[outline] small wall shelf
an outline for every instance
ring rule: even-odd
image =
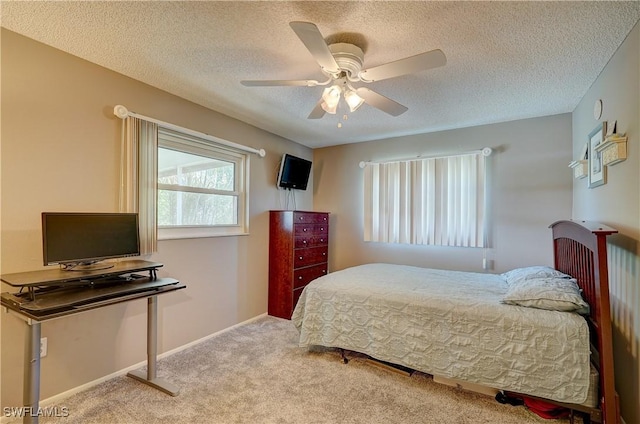
[[[611,166],[627,159],[627,136],[614,134],[605,139],[604,141],[595,147],[595,150],[601,154],[602,160],[602,164]]]
[[[572,161],[569,165],[569,167],[573,169],[574,173],[574,178],[579,179],[581,179],[587,177],[588,166],[587,162],[589,162],[586,160],[580,160],[576,161]]]

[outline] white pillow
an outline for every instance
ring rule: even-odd
[[[577,284],[576,280],[571,278],[545,277],[541,278],[521,279],[516,282],[509,285],[507,292],[501,302],[508,304],[541,309],[558,311],[575,312],[585,315],[589,313],[589,306],[584,300],[581,295],[581,291]]]
[[[517,268],[500,275],[506,280],[507,284],[511,284],[523,280],[552,277],[557,278],[570,278],[572,277],[548,266],[528,266],[530,267]]]

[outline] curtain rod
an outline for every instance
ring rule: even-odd
[[[396,159],[387,160],[379,161],[363,161],[359,162],[359,167],[364,168],[368,164],[381,164],[395,162],[417,160],[425,159],[442,158],[454,157],[473,154],[481,154],[486,157],[492,155],[492,149],[488,147],[484,147],[483,149],[470,151],[451,154],[438,154],[434,155],[418,156]]]
[[[157,124],[162,127],[184,133],[236,149],[259,155],[261,157],[265,157],[266,153],[264,149],[256,149],[229,141],[212,136],[208,134],[186,128],[173,124],[128,111],[126,107],[122,105],[116,105],[114,108],[114,115],[123,120],[129,117],[133,117]]]

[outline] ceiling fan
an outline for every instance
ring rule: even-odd
[[[323,117],[325,113],[335,114],[342,95],[352,112],[365,103],[393,116],[397,116],[407,111],[408,108],[364,86],[354,87],[353,83],[370,83],[439,67],[446,65],[446,58],[443,52],[438,49],[422,53],[367,69],[363,69],[364,53],[360,47],[349,43],[337,43],[328,45],[314,23],[294,21],[289,23],[291,27],[312,55],[328,79],[322,82],[314,80],[241,80],[242,85],[251,87],[260,86],[303,86],[310,87],[331,85],[324,90],[322,96],[308,117],[310,119],[318,119]]]

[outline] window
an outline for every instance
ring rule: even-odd
[[[264,149],[256,149],[130,112],[123,105],[116,105],[113,113],[123,120],[121,140],[121,158],[119,211],[124,212],[135,212],[139,214],[140,241],[140,253],[144,255],[156,252],[158,239],[187,238],[248,234],[249,224],[248,214],[250,153],[265,157]]]
[[[246,234],[248,230],[246,209],[247,189],[246,185],[248,164],[247,154],[217,146],[193,136],[162,128],[158,130],[157,207],[158,239],[199,237]]]
[[[364,241],[474,247],[485,247],[485,156],[479,153],[452,156],[381,163],[370,163],[365,166],[364,177]]]

